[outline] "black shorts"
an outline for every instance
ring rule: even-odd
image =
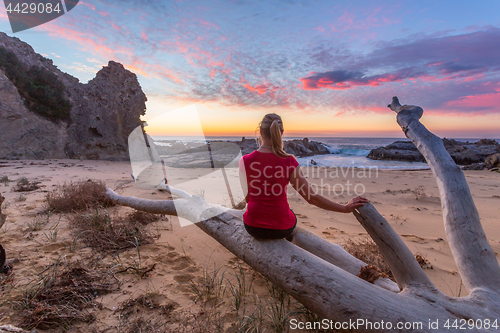
[[[295,222],[294,226],[288,229],[272,229],[256,227],[250,226],[244,223],[244,227],[249,234],[255,238],[260,239],[280,239],[285,238],[292,234],[295,229],[297,225],[297,218],[294,213],[295,218]]]

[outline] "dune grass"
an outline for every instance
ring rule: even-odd
[[[21,326],[28,329],[34,328],[43,330],[55,328],[61,328],[65,330],[76,322],[90,322],[94,320],[94,315],[86,309],[93,305],[93,300],[99,296],[116,290],[117,286],[111,275],[99,269],[94,270],[82,267],[79,263],[59,268],[60,262],[56,262],[45,274],[40,275],[39,280],[32,285],[27,287],[19,298],[14,302],[22,320]]]
[[[136,218],[124,217],[109,213],[105,208],[96,208],[96,209],[76,214],[71,218],[70,223],[74,236],[76,237],[86,245],[99,252],[115,252],[130,248],[137,247],[143,244],[147,244],[153,242],[153,236],[145,228],[144,224],[138,222]]]
[[[106,195],[106,187],[103,181],[90,179],[73,182],[65,183],[46,194],[46,204],[47,210],[58,212],[74,212],[103,207],[108,207],[113,206],[113,204]]]

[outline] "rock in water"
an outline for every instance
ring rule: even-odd
[[[147,99],[140,86],[135,74],[125,69],[121,64],[111,61],[98,72],[95,78],[85,84],[80,83],[78,79],[59,70],[50,60],[36,53],[30,45],[0,32],[0,46],[13,53],[26,68],[41,68],[54,74],[64,84],[66,97],[72,104],[69,120],[52,121],[28,110],[17,88],[0,69],[0,132],[2,136],[0,143],[0,159],[32,159],[69,158],[123,160],[128,160],[127,138],[130,132],[140,124],[140,116],[145,113]]]
[[[394,160],[398,161],[419,162],[425,162],[425,158],[423,156],[418,150],[414,144],[410,141],[397,141],[391,144],[390,144],[385,147],[379,147],[371,150],[367,157],[371,159],[378,160]]]
[[[283,142],[284,149],[286,153],[292,154],[298,157],[304,157],[309,156],[326,154],[330,154],[330,152],[325,145],[319,142],[315,141],[310,141],[307,137],[302,140],[287,140]]]
[[[474,143],[456,141],[456,140],[443,138],[443,143],[446,149],[454,161],[459,165],[464,165],[471,166],[471,169],[483,169],[482,164],[488,156],[500,151],[500,144],[494,140],[484,139]],[[384,147],[379,147],[371,150],[367,157],[376,160],[393,160],[413,162],[426,162],[423,156],[418,150],[411,141],[397,141]]]

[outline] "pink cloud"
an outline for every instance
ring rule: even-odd
[[[242,85],[250,91],[255,92],[260,95],[264,94],[268,92],[272,92],[271,93],[277,90],[279,88],[278,87],[268,84],[263,84],[257,85],[254,87],[248,84],[244,84]]]
[[[79,5],[81,5],[86,6],[90,8],[95,11],[96,9],[96,7],[92,4],[85,2],[81,2],[80,0]]]
[[[184,82],[168,68],[160,64],[151,64],[144,60],[136,58],[134,49],[116,45],[108,42],[106,38],[80,32],[70,28],[57,25],[57,23],[41,25],[39,28],[46,31],[51,35],[57,38],[61,38],[73,42],[77,42],[82,49],[107,60],[113,59],[122,63],[124,67],[137,74],[147,77],[156,77],[168,79],[180,84]]]
[[[470,95],[462,97],[457,100],[447,102],[445,106],[449,109],[487,111],[500,112],[500,91],[496,93],[481,94],[479,95]]]

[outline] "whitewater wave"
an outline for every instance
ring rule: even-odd
[[[365,157],[369,154],[370,150],[365,149],[345,148],[340,148],[330,147],[326,145],[324,145],[328,150],[331,154],[349,156],[361,156]]]

